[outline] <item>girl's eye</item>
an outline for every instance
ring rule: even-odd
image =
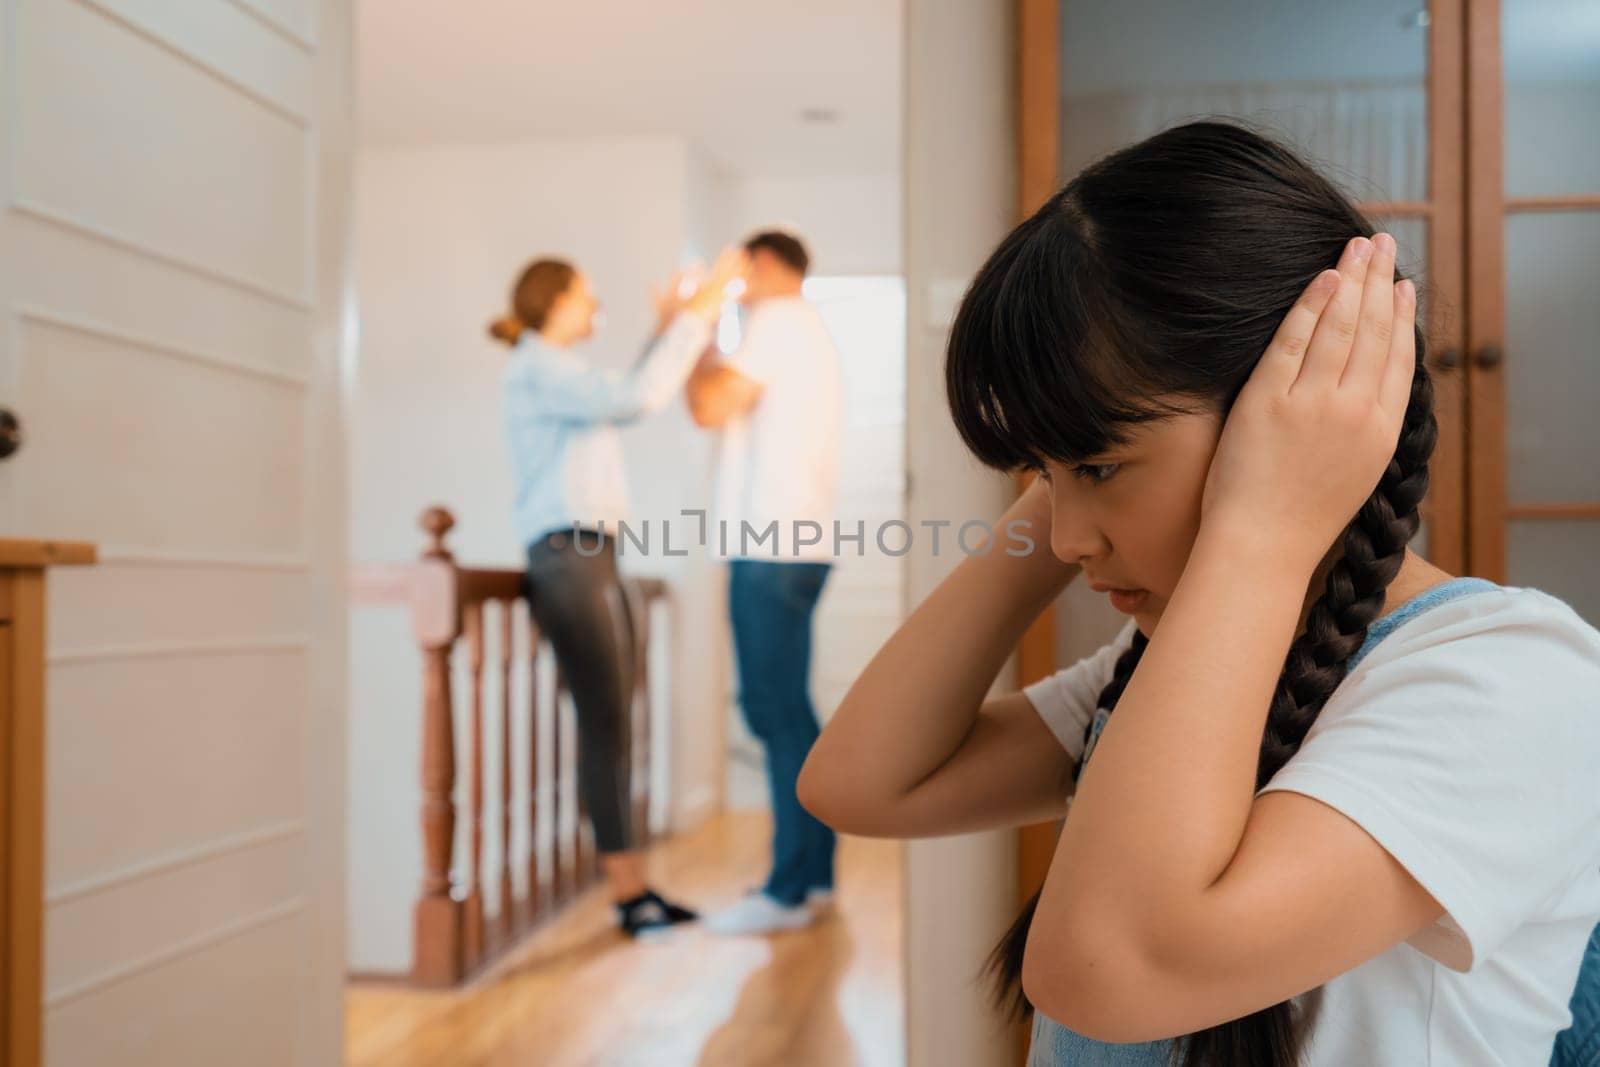
[[[1093,465],[1079,464],[1072,468],[1074,475],[1093,484],[1100,484],[1110,479],[1119,468],[1120,464],[1103,464]]]

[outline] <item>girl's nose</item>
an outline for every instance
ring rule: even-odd
[[[1086,560],[1104,556],[1109,551],[1109,544],[1097,526],[1082,509],[1069,506],[1056,506],[1052,515],[1051,538],[1051,548],[1055,556],[1064,563],[1081,564]]]

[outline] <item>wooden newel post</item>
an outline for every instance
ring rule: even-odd
[[[45,825],[46,711],[46,571],[53,566],[94,564],[97,550],[90,543],[0,539],[0,1063],[10,1067],[38,1067],[42,1060]]]
[[[451,648],[462,630],[459,579],[452,554],[444,547],[444,537],[455,521],[446,509],[434,506],[423,513],[419,524],[431,539],[415,570],[411,590],[411,613],[414,633],[423,656],[423,696],[421,750],[421,802],[420,819],[423,849],[423,876],[414,914],[413,981],[422,986],[446,986],[456,984],[463,975],[462,905],[453,894],[451,875],[456,814],[453,799],[456,771],[450,668]]]

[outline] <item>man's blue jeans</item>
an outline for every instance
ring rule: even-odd
[[[772,850],[772,870],[762,891],[785,905],[799,905],[811,889],[832,889],[835,834],[799,805],[795,787],[802,766],[820,731],[809,691],[813,612],[831,567],[828,563],[790,562],[738,559],[730,561],[729,604],[739,683],[739,701],[746,724],[765,747],[775,829]]]
[[[1557,1037],[1550,1067],[1597,1067],[1600,1063],[1600,926],[1597,926],[1588,943],[1571,1004],[1573,1025]]]

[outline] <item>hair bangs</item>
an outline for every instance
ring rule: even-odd
[[[946,354],[946,387],[953,420],[965,444],[986,466],[1006,470],[1041,467],[1048,460],[1064,463],[1084,462],[1125,441],[1129,427],[1170,414],[1174,409],[1156,399],[1159,391],[1139,379],[1136,362],[1118,358],[1127,349],[1112,332],[1111,301],[1090,261],[1094,253],[1059,214],[1043,212],[1016,228],[975,277],[957,312]]]

